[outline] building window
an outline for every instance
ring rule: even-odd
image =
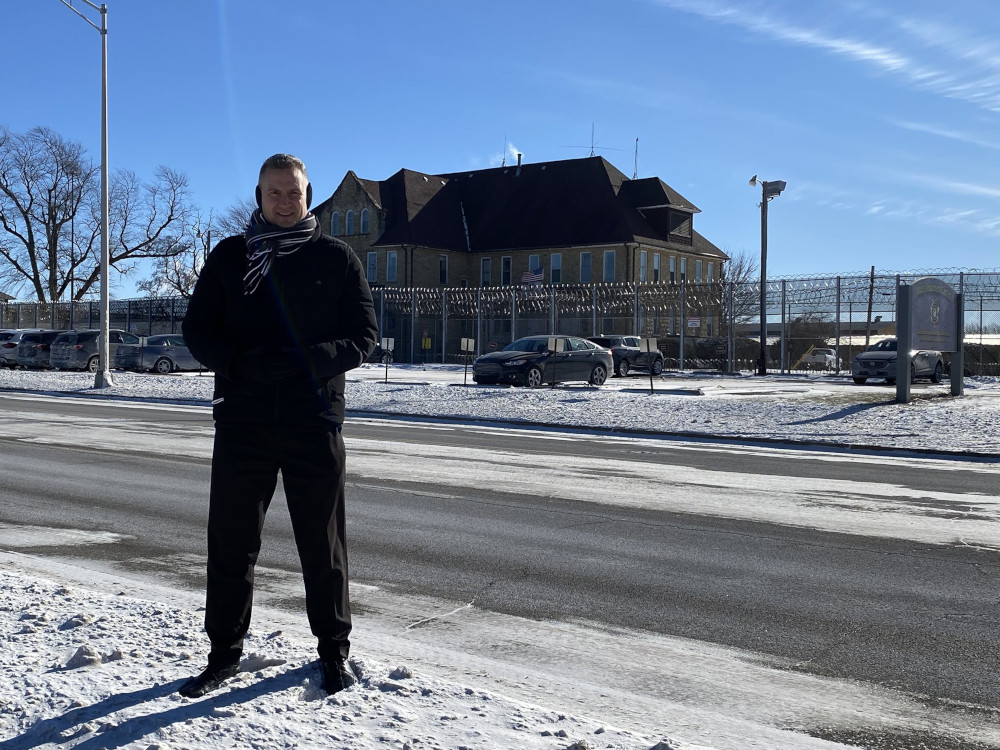
[[[703,265],[702,261],[699,259],[695,261],[695,283],[702,283],[702,275]]]
[[[345,230],[345,234],[349,236],[354,234],[354,212],[350,210],[346,212]]]
[[[639,281],[644,283],[647,279],[647,251],[640,251],[639,266]]]
[[[562,283],[561,272],[561,253],[553,253],[550,257],[550,284],[558,284]]]
[[[439,283],[445,286],[448,282],[448,259],[446,255],[441,255],[439,258]]]
[[[501,284],[505,286],[511,285],[512,265],[512,256],[503,256],[501,259]]]
[[[687,258],[680,258],[680,282],[684,283],[686,279],[687,267]]]
[[[582,252],[580,255],[580,284],[588,284],[592,282],[592,257],[590,252]]]
[[[714,262],[707,262],[707,274],[706,281],[711,283],[714,279]]]
[[[611,283],[615,281],[615,270],[616,250],[605,250],[603,257],[603,281],[606,283]]]
[[[371,283],[377,282],[377,252],[373,251],[367,253],[367,263],[366,278]]]
[[[360,226],[360,234],[369,234],[369,213],[368,209],[364,209],[361,211]]]
[[[676,281],[675,267],[676,263],[676,259],[674,256],[670,256],[669,261],[669,283],[674,284]]]
[[[397,251],[393,250],[387,252],[386,277],[386,282],[393,282],[397,281]]]
[[[531,272],[540,269],[541,269],[540,255],[536,254],[528,255],[528,268]]]
[[[331,217],[330,223],[331,229],[331,236],[340,236],[340,216],[339,212],[334,212]]]
[[[653,256],[653,277],[652,281],[655,283],[660,283],[660,256],[657,252]]]
[[[491,285],[491,258],[481,258],[480,286],[487,287]]]

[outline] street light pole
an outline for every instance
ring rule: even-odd
[[[109,177],[108,154],[107,90],[107,4],[97,5],[89,0],[81,0],[87,5],[101,14],[101,22],[100,27],[66,0],[60,1],[101,34],[102,42],[102,104],[101,127],[101,258],[99,363],[95,378],[94,388],[106,388],[114,385],[109,368],[109,254]]]
[[[762,376],[767,374],[766,346],[767,336],[767,279],[766,270],[767,248],[767,210],[768,202],[782,192],[787,184],[783,181],[760,181],[755,174],[749,181],[750,187],[760,184],[762,189],[761,207],[761,248],[760,271],[760,343],[757,374]]]

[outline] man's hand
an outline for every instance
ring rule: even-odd
[[[248,380],[266,383],[278,383],[292,379],[302,374],[301,368],[295,366],[294,350],[287,348],[276,350],[267,350],[263,348],[255,348],[238,354],[234,359],[230,371],[234,379],[241,380]]]

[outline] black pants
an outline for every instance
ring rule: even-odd
[[[208,535],[207,591],[205,625],[211,644],[210,664],[231,663],[238,661],[251,620],[255,563],[261,546],[261,532],[280,471],[304,579],[308,619],[313,633],[319,640],[319,657],[348,657],[351,624],[345,527],[345,448],[339,428],[271,428],[217,424],[212,465]]]

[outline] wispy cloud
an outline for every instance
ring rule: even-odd
[[[1000,140],[992,140],[984,138],[965,132],[925,123],[886,118],[886,122],[897,127],[912,131],[919,132],[993,150],[1000,150]]]
[[[864,25],[866,36],[894,33],[904,38],[875,42],[831,30],[831,15],[824,17],[826,23],[809,25],[793,22],[776,14],[772,5],[726,2],[719,0],[649,0],[656,5],[701,16],[715,22],[734,26],[771,39],[825,51],[831,54],[870,66],[887,75],[898,77],[911,87],[969,103],[991,112],[1000,112],[1000,45],[969,30],[913,17],[893,16],[875,9],[859,6],[843,7],[841,15],[832,15],[839,23]],[[792,7],[802,9],[802,4],[794,3]]]
[[[944,205],[926,200],[903,199],[886,195],[875,196],[855,188],[849,191],[814,182],[808,182],[798,185],[802,198],[832,211],[849,212],[880,220],[904,221],[926,225],[946,226],[973,234],[992,236],[1000,236],[1000,218],[979,208],[957,205]],[[990,186],[959,182],[925,175],[896,175],[900,181],[910,185],[919,184],[925,187],[932,187],[940,192],[956,196],[954,203],[961,203],[959,198],[968,196],[987,197],[991,198],[1000,196],[1000,189]]]

